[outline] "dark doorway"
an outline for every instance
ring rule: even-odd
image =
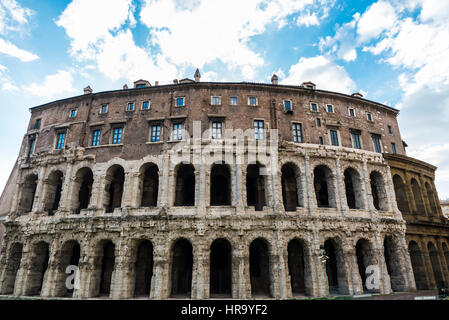
[[[140,242],[137,251],[135,266],[135,283],[134,296],[149,296],[151,288],[151,283],[153,272],[153,247],[151,241],[145,240]]]
[[[256,239],[251,243],[250,248],[250,270],[251,292],[253,297],[261,296],[264,297],[271,297],[270,263],[269,250],[266,241],[262,239]]]
[[[291,240],[288,245],[288,266],[291,282],[292,295],[303,295],[306,293],[305,282],[305,271],[304,246],[303,242],[297,239]]]
[[[22,257],[23,247],[22,243],[13,243],[10,248],[8,258],[4,275],[3,288],[2,286],[1,294],[12,294],[14,291],[15,283],[18,270],[19,270]]]
[[[314,185],[317,203],[318,207],[330,208],[334,208],[336,206],[334,196],[332,178],[332,173],[330,169],[325,166],[321,165],[314,168]]]
[[[118,165],[115,165],[109,169],[106,177],[107,185],[106,183],[107,196],[106,198],[107,202],[106,213],[112,213],[115,208],[119,208],[121,207],[123,191],[125,175],[124,168]]]
[[[158,193],[159,181],[159,171],[157,166],[153,164],[148,164],[143,167],[143,172],[141,173],[142,177],[142,190],[141,207],[153,207],[157,206]]]
[[[100,290],[100,296],[109,296],[110,294],[112,276],[115,266],[115,245],[112,241],[108,241],[103,244],[103,254],[101,266]]]
[[[296,211],[296,208],[299,207],[298,195],[298,185],[299,175],[297,174],[298,168],[292,164],[288,163],[283,166],[281,170],[282,173],[281,178],[282,190],[283,202],[285,211]]]
[[[185,239],[181,239],[176,242],[173,248],[172,259],[172,267],[171,282],[172,286],[171,291],[171,295],[175,297],[190,297],[191,295],[192,280],[193,262],[193,251],[191,243]]]
[[[262,211],[264,206],[266,205],[265,192],[265,176],[261,174],[261,170],[265,169],[259,164],[250,164],[247,168],[246,182],[247,196],[247,206],[254,206],[256,211]]]
[[[178,166],[176,177],[175,206],[195,206],[195,170],[192,164],[182,164]]]
[[[213,164],[211,172],[210,192],[211,206],[222,206],[231,205],[231,187],[230,170],[228,165],[224,164]]]
[[[227,240],[223,239],[218,239],[213,242],[211,246],[210,261],[210,293],[211,297],[231,297],[232,291],[232,251],[231,246]]]
[[[375,289],[367,289],[367,276],[366,272],[368,267],[372,265],[376,265],[371,244],[365,239],[360,239],[356,245],[356,255],[359,273],[361,278],[362,283],[364,292],[368,292],[379,291]]]
[[[359,173],[355,169],[351,168],[347,168],[344,172],[344,178],[345,188],[346,194],[347,204],[350,209],[363,209],[363,195],[361,187],[361,182]]]
[[[83,168],[78,171],[76,175],[74,189],[75,191],[74,198],[76,202],[72,208],[74,208],[76,214],[79,214],[81,210],[88,208],[90,201],[92,191],[93,179],[93,174],[91,168]]]
[[[62,188],[63,182],[63,173],[60,171],[55,171],[50,174],[47,182],[46,183],[46,189],[47,187],[44,203],[44,210],[51,216],[58,210],[61,197]]]
[[[324,248],[328,257],[326,264],[326,271],[329,289],[330,294],[338,294],[339,292],[338,270],[337,265],[337,254],[334,242],[330,239],[327,239],[324,245]]]

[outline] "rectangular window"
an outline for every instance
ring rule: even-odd
[[[221,105],[221,97],[219,96],[212,96],[211,99],[211,104],[214,105]]]
[[[151,128],[151,141],[154,142],[159,142],[161,137],[161,125],[157,124],[158,125],[153,125]]]
[[[128,103],[127,110],[128,111],[134,111],[134,103]]]
[[[70,117],[76,117],[77,113],[77,109],[72,109],[70,113]]]
[[[327,112],[332,113],[334,112],[334,108],[333,105],[329,105],[328,103],[327,108]]]
[[[323,137],[320,136],[319,139],[319,143],[320,145],[324,145],[324,141]]]
[[[349,116],[351,117],[355,117],[355,110],[351,108],[347,109],[349,110]]]
[[[182,140],[182,134],[183,124],[181,123],[176,123],[174,124],[173,125],[173,140]]]
[[[381,142],[381,137],[379,135],[373,134],[372,137],[375,151],[379,153],[382,153]]]
[[[238,105],[238,98],[237,96],[234,96],[230,97],[230,105]]]
[[[181,107],[185,106],[185,98],[183,97],[179,97],[177,98],[176,99],[176,107]]]
[[[286,112],[293,111],[292,108],[292,101],[290,100],[284,100],[284,111]]]
[[[222,137],[222,122],[213,122],[212,125],[212,139],[221,139]]]
[[[40,129],[41,123],[41,119],[36,119],[34,126],[34,129]]]
[[[150,106],[150,105],[149,101],[144,101],[142,104],[142,110],[149,110]]]
[[[390,134],[393,134],[393,131],[392,126],[388,125],[388,130]]]
[[[391,143],[392,147],[392,150],[393,154],[397,154],[397,150],[396,145],[395,143]]]
[[[249,97],[248,100],[248,105],[253,106],[257,106],[257,98],[255,97]]]
[[[112,144],[120,144],[122,143],[122,139],[123,129],[122,127],[118,127],[113,129],[113,137]]]
[[[108,104],[103,104],[105,105],[102,105],[100,109],[100,113],[101,113],[103,114],[108,112]]]
[[[29,146],[28,157],[31,157],[33,155],[35,147],[35,138],[33,137],[29,139]]]
[[[95,130],[93,131],[92,140],[92,146],[99,146],[101,134],[101,130],[97,129],[99,130]]]
[[[317,126],[320,127],[321,127],[321,119],[319,118],[317,118],[316,121]]]
[[[262,120],[256,120],[254,121],[255,139],[258,140],[264,140],[264,121]]]
[[[299,123],[293,123],[292,127],[293,135],[294,142],[298,142],[302,143],[302,125]]]
[[[372,114],[371,113],[367,113],[367,120],[369,121],[373,121]]]
[[[334,146],[339,146],[338,132],[335,130],[330,130],[331,145],[332,144]]]
[[[361,149],[360,136],[360,134],[356,133],[351,133],[353,142],[353,147],[356,149]]]
[[[64,143],[66,134],[65,132],[59,132],[57,136],[57,140],[56,149],[62,149],[64,147]]]
[[[138,84],[137,83],[136,88],[144,88],[147,86],[144,84]]]
[[[318,105],[315,103],[311,103],[310,107],[311,105],[311,111],[317,112],[318,110]]]

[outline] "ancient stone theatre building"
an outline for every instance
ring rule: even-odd
[[[124,299],[139,297],[154,299],[179,298],[288,298],[300,296],[352,295],[367,292],[387,293],[449,286],[449,222],[443,218],[434,183],[435,166],[407,157],[397,122],[398,110],[363,98],[360,94],[348,95],[320,90],[310,81],[297,86],[279,85],[277,76],[273,76],[272,83],[221,83],[201,82],[198,70],[193,80],[183,79],[168,85],[151,84],[144,80],[135,81],[133,88],[95,93],[88,86],[82,95],[31,108],[31,117],[15,168],[5,190],[0,207],[7,216],[0,261],[0,295]],[[79,284],[73,288],[66,286],[68,265],[78,269]]]

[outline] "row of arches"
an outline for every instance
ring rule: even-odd
[[[61,248],[52,259],[57,268],[51,273],[47,272],[50,256],[49,243],[42,241],[34,244],[26,276],[25,296],[41,295],[45,281],[51,281],[54,290],[52,296],[61,297],[72,297],[75,290],[66,287],[67,276],[65,272],[67,266],[80,266],[83,249],[77,241],[70,240],[63,243]],[[210,297],[233,297],[233,287],[236,283],[233,270],[235,265],[233,247],[226,238],[218,238],[212,242],[209,248],[209,289]],[[252,297],[273,297],[274,273],[274,258],[271,244],[264,238],[257,238],[250,243],[248,250],[249,276]],[[313,295],[313,269],[318,270],[313,264],[313,255],[306,241],[299,238],[294,238],[288,242],[287,249],[288,280],[293,295]],[[191,242],[185,238],[180,238],[173,243],[170,250],[169,291],[171,297],[178,298],[192,297],[192,275],[194,271],[194,250]],[[92,266],[87,267],[91,273],[89,283],[89,297],[107,297],[111,295],[113,276],[117,262],[117,251],[114,242],[110,240],[101,240],[96,244],[91,258]],[[154,251],[152,241],[145,239],[135,241],[127,272],[133,285],[133,297],[150,297],[154,266]],[[330,294],[348,294],[350,278],[352,278],[350,260],[338,238],[328,238],[324,243],[323,247],[328,257],[325,266],[325,275]],[[404,273],[401,269],[399,251],[392,237],[388,236],[384,240],[384,257],[391,283],[391,288],[395,291],[401,291],[406,289]],[[355,257],[359,274],[364,291],[370,292],[366,285],[366,271],[368,266],[381,264],[370,240],[362,238],[355,244]],[[19,243],[14,243],[10,246],[1,294],[13,294],[16,281],[16,276],[21,265],[23,245]]]
[[[304,207],[303,183],[300,170],[296,164],[289,162],[282,166],[281,171],[282,198],[285,211],[296,211],[296,207]],[[268,184],[268,176],[266,172],[266,167],[259,163],[248,165],[246,173],[246,198],[248,207],[254,207],[256,211],[262,210],[269,202],[267,190]],[[230,166],[224,163],[216,163],[211,166],[210,179],[210,206],[232,206],[232,182]],[[175,167],[174,206],[195,206],[195,197],[196,173],[193,164],[184,163]],[[313,185],[318,207],[329,208],[337,208],[337,193],[332,170],[327,165],[317,165],[313,171]],[[103,205],[107,212],[113,212],[115,208],[121,208],[125,184],[125,169],[119,165],[113,165],[107,170],[104,178]],[[139,170],[139,182],[137,195],[140,207],[156,207],[158,203],[159,189],[159,170],[156,164],[147,163]],[[89,168],[85,167],[78,170],[73,181],[71,199],[69,209],[76,213],[88,208],[92,197],[94,178],[93,171]],[[356,169],[350,167],[345,169],[343,177],[347,206],[351,209],[366,209],[363,183],[360,174]],[[44,183],[44,199],[43,210],[51,215],[58,210],[62,192],[64,179],[63,173],[59,170],[51,173]],[[378,210],[388,211],[388,198],[383,177],[378,171],[371,171],[370,176],[370,184],[373,206]],[[32,212],[38,178],[34,173],[25,178],[18,207],[20,212]]]

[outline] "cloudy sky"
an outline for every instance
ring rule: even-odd
[[[347,93],[360,92],[367,98],[400,109],[399,122],[404,140],[409,144],[408,155],[438,165],[437,186],[441,198],[449,198],[449,1],[443,0],[239,0],[22,0],[0,0],[0,191],[5,184],[15,160],[29,119],[29,108],[52,100],[81,94],[84,87],[90,85],[96,91],[117,89],[140,78],[167,84],[176,78],[192,77],[196,67],[200,68],[205,81],[246,81],[269,82],[273,72],[279,75],[281,83],[297,85],[308,80],[315,82],[318,88]]]

